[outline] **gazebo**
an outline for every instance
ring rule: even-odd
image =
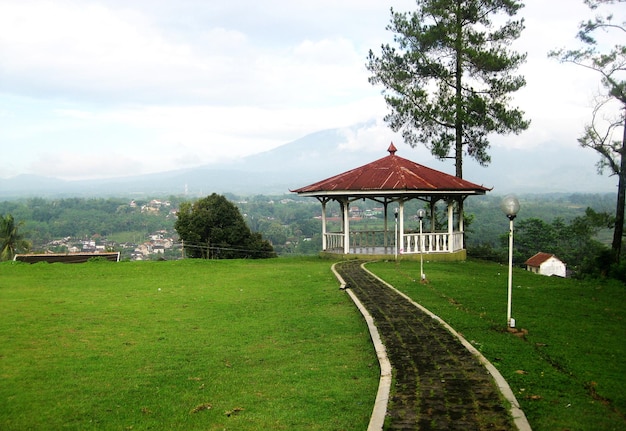
[[[392,142],[388,149],[389,155],[367,164],[304,187],[291,191],[301,196],[315,197],[322,205],[322,249],[323,253],[346,255],[387,255],[404,256],[428,254],[434,259],[463,260],[467,257],[464,245],[463,202],[470,195],[483,195],[491,189],[427,167],[398,156],[396,148]],[[361,199],[374,201],[382,205],[383,215],[383,229],[350,230],[350,204]],[[430,225],[428,230],[406,230],[405,207],[410,200],[418,200],[428,204]],[[339,204],[341,214],[339,231],[329,231],[328,204],[334,201]],[[438,201],[446,202],[447,210],[447,228],[437,230],[435,209]],[[392,231],[389,225],[389,206],[395,207]]]

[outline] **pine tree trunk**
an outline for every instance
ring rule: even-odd
[[[456,16],[457,20],[456,47],[456,68],[455,72],[456,76],[455,85],[456,94],[455,129],[455,175],[459,178],[463,178],[463,125],[462,112],[463,108],[462,99],[462,91],[463,59],[462,55],[463,45],[462,39],[463,35],[462,13],[461,2],[457,0],[457,9]]]
[[[622,148],[620,152],[620,170],[618,173],[618,189],[616,210],[614,234],[612,244],[612,249],[614,257],[616,263],[619,263],[621,254],[623,231],[625,206],[626,202],[626,117],[625,115],[624,124],[624,133],[622,143]]]
[[[463,35],[462,30],[463,25],[462,23],[461,2],[457,1],[457,15],[456,68],[456,113],[455,136],[455,175],[459,178],[463,178],[463,129],[462,112],[463,108],[462,101],[462,87],[463,65],[462,49],[463,45],[462,40]],[[459,225],[463,215],[463,199],[459,197],[458,204],[458,209]],[[463,232],[463,243],[465,249],[465,236]]]

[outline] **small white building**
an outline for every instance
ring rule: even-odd
[[[566,264],[553,254],[547,253],[539,252],[527,260],[525,263],[527,270],[539,274],[549,276],[557,276],[565,278],[566,276]]]

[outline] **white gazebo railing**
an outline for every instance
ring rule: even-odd
[[[463,249],[463,232],[427,232],[420,235],[419,233],[412,233],[402,234],[402,241],[403,247],[398,247],[398,253],[404,254],[435,253],[453,253]],[[350,249],[367,249],[382,248],[393,250],[395,245],[393,232],[387,232],[379,230],[360,230],[350,232]],[[343,232],[325,232],[326,246],[325,250],[344,250],[345,236]]]
[[[403,253],[407,254],[424,253],[449,253],[458,251],[463,249],[463,232],[440,232],[430,233],[422,233],[420,238],[420,233],[411,233],[403,235],[404,241],[404,248]]]
[[[355,248],[368,248],[394,245],[393,235],[394,236],[393,232],[386,232],[383,230],[356,230],[350,232],[350,247]]]
[[[340,249],[344,249],[344,241],[345,235],[341,232],[331,232],[329,233],[325,233],[326,243],[326,250]]]

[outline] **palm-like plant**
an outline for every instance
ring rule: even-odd
[[[3,217],[0,217],[0,261],[12,259],[17,252],[22,251],[26,251],[31,248],[29,242],[25,240],[23,234],[19,233],[19,229],[23,224],[23,222],[15,223],[13,216],[9,214]]]

